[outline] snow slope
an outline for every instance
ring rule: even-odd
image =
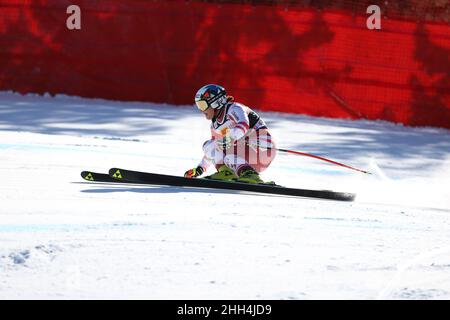
[[[413,299],[450,299],[450,131],[436,128],[410,128],[383,122],[338,120],[272,113],[262,113],[280,147],[321,155],[353,166],[373,171],[374,175],[366,175],[310,158],[280,154],[262,177],[287,186],[357,192],[357,200],[352,203],[196,189],[85,183],[78,174],[83,170],[104,172],[115,166],[150,172],[181,175],[200,160],[202,142],[208,138],[210,124],[192,107],[142,103],[127,103],[62,96],[55,97],[17,94],[2,92],[0,98],[0,299],[22,298],[43,299]]]

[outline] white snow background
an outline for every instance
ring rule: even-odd
[[[164,174],[180,175],[197,164],[202,155],[202,143],[209,138],[209,122],[192,106],[175,106],[147,103],[116,102],[59,95],[55,97],[0,92],[0,299],[450,299],[450,130],[434,128],[412,128],[381,121],[351,121],[266,112],[261,112],[280,147],[314,154],[374,172],[367,175],[311,158],[280,153],[262,177],[290,187],[325,189],[358,193],[355,203],[178,187],[119,185],[86,182],[79,176],[82,170],[105,172],[112,166]]]

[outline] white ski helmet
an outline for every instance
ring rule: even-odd
[[[195,96],[195,102],[197,107],[202,111],[204,111],[211,107],[211,108],[215,109],[219,109],[226,105],[227,99],[226,90],[222,86],[214,84],[209,84],[204,86],[198,90]]]

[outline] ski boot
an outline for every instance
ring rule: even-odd
[[[240,174],[239,178],[238,178],[234,181],[240,182],[258,184],[264,184],[264,182],[260,177],[258,172],[251,168],[247,168],[249,169],[244,169]]]
[[[266,182],[261,179],[258,172],[250,168],[246,169],[244,169],[241,173],[239,178],[238,178],[233,181],[239,182],[257,184],[262,184],[272,186],[279,186],[273,181],[268,181]]]
[[[211,175],[204,177],[204,179],[208,179],[226,181],[232,181],[238,178],[234,172],[230,168],[225,165],[221,165],[223,166],[219,167],[217,172]]]

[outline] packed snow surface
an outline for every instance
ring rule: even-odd
[[[1,92],[0,97],[0,299],[355,299],[450,299],[450,131],[436,128],[413,128],[380,121],[355,121],[261,112],[280,148],[310,153],[370,171],[373,175],[367,175],[311,158],[280,153],[262,177],[290,187],[354,192],[358,195],[354,203],[180,187],[122,185],[82,181],[80,171],[107,172],[111,166],[165,174],[182,175],[187,169],[196,166],[202,155],[202,143],[209,138],[209,123],[194,107],[110,101],[63,96],[52,97]]]

